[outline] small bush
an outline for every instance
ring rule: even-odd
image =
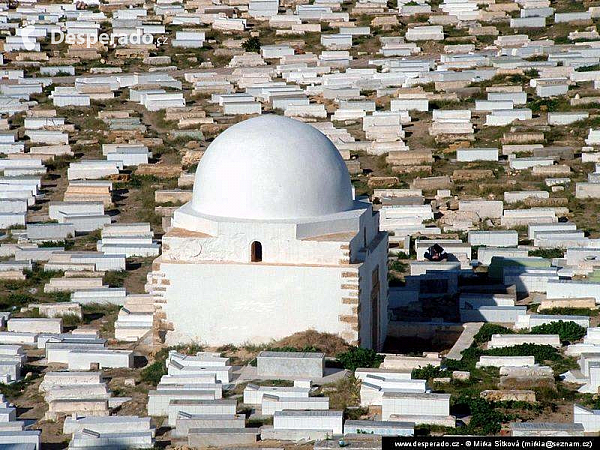
[[[261,43],[258,37],[254,36],[248,39],[242,43],[242,45],[243,49],[247,52],[252,52],[259,53],[261,48]]]
[[[528,253],[529,256],[535,256],[549,259],[556,258],[564,258],[564,250],[557,248],[551,248],[549,249],[542,249],[530,250]]]
[[[44,241],[37,246],[45,248],[59,247],[63,247],[66,251],[72,249],[74,244],[73,241],[67,241],[64,240],[60,241]]]
[[[319,393],[330,398],[330,409],[341,410],[347,411],[349,408],[358,407],[360,404],[360,381],[353,376],[347,376],[349,377],[344,377],[332,384],[323,385]]]
[[[470,371],[474,369],[476,361],[471,364],[470,365],[471,361],[465,359],[464,355],[463,358],[459,360],[453,359],[444,359],[444,365],[448,371]]]
[[[411,377],[413,379],[420,379],[429,380],[433,378],[446,377],[452,376],[449,371],[441,369],[440,367],[435,367],[430,364],[426,366],[421,368],[416,368],[412,370]]]
[[[560,307],[555,307],[557,308],[544,309],[542,313],[546,315],[570,315],[591,316],[589,317],[597,316],[600,312],[596,309],[582,308]]]
[[[169,348],[169,350],[174,350],[178,353],[191,356],[197,355],[200,352],[204,352],[204,346],[196,343],[192,343],[188,344],[182,344]]]
[[[368,408],[358,407],[349,407],[351,408],[346,408],[344,411],[344,420],[359,420],[363,418],[363,416],[367,415],[369,412]],[[359,433],[360,435],[360,431],[359,429]]]
[[[272,425],[273,421],[273,417],[262,417],[258,418],[252,418],[248,419],[247,426],[249,428],[259,428],[265,425]]]
[[[164,361],[157,361],[149,365],[144,368],[141,373],[141,380],[150,384],[154,386],[158,385],[162,376],[167,374],[166,366]]]
[[[27,284],[36,287],[41,284],[44,284],[54,277],[60,277],[64,275],[64,271],[46,271],[38,266],[34,266],[34,270],[27,270],[27,269],[23,271],[27,278]]]
[[[19,317],[24,318],[43,318],[46,316],[41,315],[39,309],[40,308],[33,308],[29,310],[19,314]]]
[[[547,345],[525,344],[521,344],[515,346],[485,350],[472,346],[462,351],[462,356],[461,360],[447,359],[443,362],[447,370],[452,371],[462,370],[469,371],[473,371],[477,362],[482,355],[497,356],[534,356],[536,363],[542,363],[546,361],[550,361],[557,363],[564,359],[555,347]]]
[[[222,353],[231,352],[235,352],[239,350],[238,347],[232,344],[228,344],[221,346],[216,349],[217,352]]]
[[[396,261],[392,261],[389,265],[389,269],[394,271],[401,272],[405,272],[408,270],[409,266],[408,264],[399,260],[394,260]]]
[[[8,297],[8,302],[15,306],[19,306],[24,305],[35,302],[36,300],[35,298],[29,295],[25,294],[15,293],[11,293]]]
[[[467,410],[471,417],[468,426],[460,429],[460,434],[485,435],[497,434],[501,429],[502,422],[506,420],[506,416],[495,409],[494,403],[478,398],[459,397],[454,406],[456,408],[463,408]]]
[[[594,64],[596,65],[581,66],[576,68],[575,70],[578,72],[583,72],[596,71],[600,70],[600,64]]]
[[[126,270],[122,270],[120,271],[109,271],[105,273],[104,278],[104,282],[111,287],[115,288],[119,288],[123,287],[125,279],[127,278],[128,274]]]
[[[561,341],[572,342],[579,340],[586,334],[585,328],[572,321],[565,321],[559,320],[559,321],[536,326],[531,328],[531,334],[558,334],[561,340]]]
[[[536,363],[542,363],[545,361],[555,361],[562,358],[557,349],[549,345],[525,344],[521,344],[515,346],[485,350],[484,354],[492,356],[534,356]]]
[[[343,368],[353,371],[360,367],[365,368],[378,368],[383,361],[384,357],[378,354],[372,349],[354,347],[349,350],[336,356]]]
[[[66,314],[62,316],[61,317],[63,322],[63,326],[68,327],[75,327],[81,324],[82,320],[78,315],[74,314]]]
[[[91,304],[82,305],[82,311],[85,324],[101,318],[107,315],[114,314],[116,315],[120,309],[118,305],[93,303],[89,303]]]
[[[58,292],[54,292],[51,297],[53,301],[58,303],[65,302],[70,302],[71,300],[71,293],[67,291],[62,291]]]
[[[493,334],[511,334],[515,332],[507,327],[491,323],[485,323],[474,337],[474,341],[478,344],[482,344],[486,343],[490,341]]]
[[[564,98],[555,98],[549,99],[544,98],[530,101],[528,105],[534,113],[538,113],[542,111],[547,111],[552,112],[569,110],[570,106],[569,102]]]

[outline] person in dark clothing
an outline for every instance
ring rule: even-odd
[[[428,248],[424,256],[427,260],[432,261],[440,261],[444,260],[448,258],[448,256],[443,247],[436,243]]]

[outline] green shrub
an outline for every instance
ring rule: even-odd
[[[557,308],[545,309],[543,310],[543,314],[548,315],[568,315],[593,316],[597,316],[599,312],[597,309],[582,308],[560,307],[555,307]]]
[[[64,271],[47,271],[43,270],[40,266],[34,266],[34,270],[27,270],[27,269],[23,271],[27,278],[27,284],[36,287],[47,282],[54,277],[61,277],[64,275]]]
[[[448,359],[444,360],[444,364],[445,368],[449,371],[470,371],[474,369],[476,361],[475,360],[471,366],[470,362],[463,357],[461,360],[452,359]]]
[[[261,48],[261,43],[258,37],[254,36],[248,39],[242,43],[242,45],[243,49],[247,52],[252,52],[259,53]]]
[[[273,417],[256,417],[248,419],[247,426],[249,428],[259,428],[265,425],[272,425],[273,423]]]
[[[29,303],[33,303],[37,300],[35,298],[29,295],[25,294],[15,293],[11,293],[8,297],[8,302],[14,306],[18,306],[25,305]]]
[[[0,283],[0,291],[4,292],[9,291],[14,291],[18,290],[27,286],[27,281],[25,280],[2,280]]]
[[[323,385],[316,395],[324,395],[329,397],[330,408],[336,410],[342,410],[346,412],[351,408],[356,408],[360,406],[360,381],[352,375],[343,377],[334,383]]]
[[[238,347],[232,344],[228,344],[221,346],[216,349],[217,352],[222,353],[230,352],[234,352],[238,351]]]
[[[578,72],[582,72],[595,71],[600,70],[600,64],[594,64],[596,65],[581,66],[576,68],[575,70]]]
[[[128,274],[126,270],[122,270],[120,271],[107,271],[104,276],[104,283],[114,288],[119,288],[123,287],[125,279],[127,278]]]
[[[547,249],[541,249],[531,250],[528,252],[528,256],[533,256],[545,258],[549,259],[556,258],[564,258],[564,250],[557,248],[549,248]]]
[[[409,266],[408,264],[399,260],[394,260],[396,261],[392,261],[389,265],[389,269],[394,271],[401,272],[405,272],[408,270]]]
[[[82,320],[78,315],[74,314],[66,314],[62,316],[61,317],[63,322],[63,326],[68,327],[75,327],[81,324]]]
[[[542,98],[528,102],[528,105],[533,112],[537,113],[543,110],[552,112],[559,111],[564,111],[569,109],[570,105],[568,100],[564,98],[554,98],[550,99]]]
[[[345,352],[337,355],[337,359],[344,369],[355,371],[358,367],[366,368],[378,368],[383,361],[384,357],[378,354],[374,351],[375,350],[355,347],[353,347]]]
[[[67,291],[62,291],[58,292],[53,292],[51,295],[52,301],[60,303],[61,302],[70,302],[71,300],[71,293]]]
[[[166,359],[167,355],[170,350],[174,350],[181,354],[193,356],[200,352],[204,352],[204,348],[202,345],[195,343],[191,343],[189,344],[180,344],[176,346],[168,348],[165,354],[164,358]]]
[[[545,361],[555,361],[561,359],[562,357],[556,348],[549,345],[525,344],[521,344],[515,346],[500,348],[486,350],[483,354],[493,356],[534,356],[536,363],[542,363]]]
[[[118,305],[93,303],[89,303],[91,304],[82,305],[82,311],[85,324],[101,318],[107,315],[114,314],[116,315],[120,309]]]
[[[561,340],[561,341],[572,342],[581,339],[586,333],[585,328],[572,321],[564,321],[561,320],[537,326],[531,328],[531,334],[558,334]]]
[[[359,420],[369,413],[369,412],[368,408],[358,407],[352,407],[350,408],[346,408],[344,411],[344,420]],[[359,429],[359,433],[360,435],[360,431]]]
[[[501,429],[502,422],[506,420],[505,415],[495,409],[494,403],[485,400],[480,398],[471,398],[459,397],[458,404],[462,403],[461,406],[466,407],[469,411],[471,418],[467,427],[460,429],[460,434],[487,435],[497,434]]]
[[[31,309],[19,314],[19,317],[26,318],[43,318],[46,316],[41,315],[39,309],[40,308],[33,308]]]
[[[74,244],[73,241],[66,241],[64,240],[60,241],[44,241],[37,246],[45,248],[58,247],[62,247],[66,250],[68,250],[72,249]]]
[[[157,386],[159,383],[162,376],[167,374],[166,366],[164,361],[157,361],[149,365],[144,368],[141,373],[141,380],[150,384]]]
[[[439,367],[435,367],[430,364],[426,366],[421,368],[416,368],[412,370],[411,377],[413,379],[420,379],[429,380],[433,378],[446,377],[450,376],[451,374],[450,372]]]
[[[478,344],[482,344],[486,343],[490,341],[493,334],[513,334],[514,331],[506,327],[499,325],[491,323],[485,323],[474,337],[474,341]]]
[[[564,359],[557,349],[549,345],[521,344],[515,346],[485,350],[472,346],[462,351],[462,360],[446,359],[444,363],[445,368],[450,371],[462,370],[473,371],[477,362],[482,355],[497,356],[534,356],[536,363],[542,363],[545,361],[550,361],[558,363]]]

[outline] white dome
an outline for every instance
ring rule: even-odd
[[[264,115],[241,122],[227,129],[212,142],[201,159],[196,172],[192,203],[192,208],[197,212],[204,215],[257,220],[310,218],[350,210],[353,206],[352,186],[346,166],[334,144],[324,135],[312,126],[292,119],[274,115]]]

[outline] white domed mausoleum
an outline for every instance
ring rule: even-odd
[[[334,144],[313,126],[291,119],[274,115],[263,115],[234,125],[217,137],[207,149],[197,168],[192,200],[175,211],[170,229],[163,238],[163,254],[155,260],[148,284],[149,291],[161,298],[160,327],[166,331],[166,343],[173,344],[194,341],[211,345],[262,343],[308,329],[337,334],[353,344],[380,350],[386,337],[388,319],[387,306],[387,234],[379,230],[379,216],[368,201],[355,199],[347,168]]]

